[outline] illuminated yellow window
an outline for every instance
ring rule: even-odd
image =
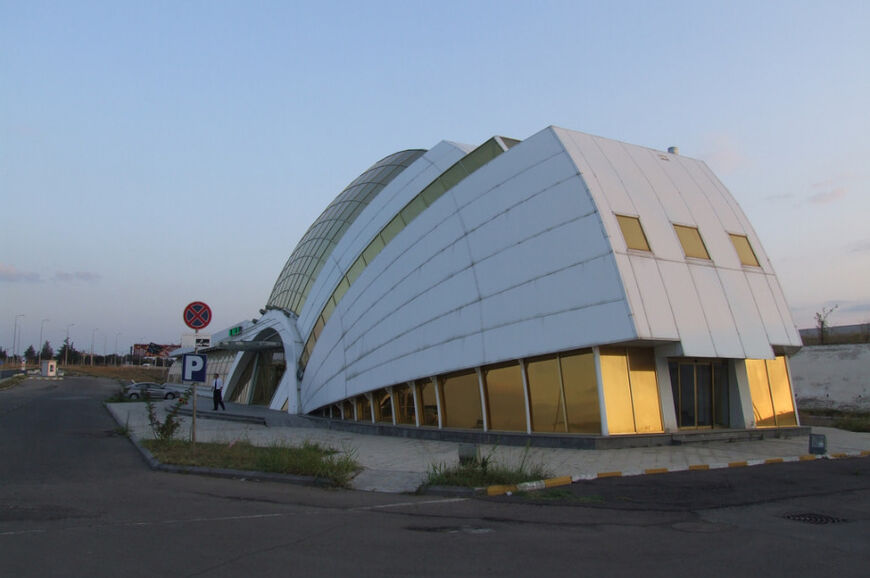
[[[616,215],[619,225],[628,248],[637,250],[650,251],[649,246],[638,217],[633,217],[620,215]]]
[[[442,423],[444,427],[468,429],[482,429],[483,423],[479,383],[477,373],[473,371],[468,371],[439,377],[442,406]]]
[[[686,257],[705,259],[710,259],[709,255],[701,237],[698,228],[679,225],[674,224],[674,228],[680,241]]]
[[[521,367],[517,362],[502,366],[493,366],[483,371],[490,429],[508,431],[526,431],[526,404]]]
[[[759,263],[746,235],[729,234],[733,244],[738,254],[740,260],[743,265],[755,266],[758,267]]]

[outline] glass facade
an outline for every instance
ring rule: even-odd
[[[602,381],[607,417],[608,433],[613,434],[640,433],[654,433],[663,431],[660,402],[656,378],[654,357],[652,349],[630,348],[602,348],[600,358]]]
[[[750,387],[754,415],[757,427],[774,427],[793,426],[797,424],[792,392],[785,357],[779,356],[772,360],[750,359],[744,360]]]
[[[402,385],[393,387],[393,405],[396,409],[396,422],[399,424],[412,425],[416,425],[416,421],[415,406],[413,392],[408,385]]]
[[[730,427],[730,387],[728,377],[728,366],[726,361],[718,360],[677,359],[668,361],[677,423],[680,428],[699,428]]]
[[[491,430],[514,431],[526,431],[526,400],[524,389],[521,365],[517,362],[507,365],[488,368],[483,371],[485,386],[488,423]]]
[[[444,376],[438,379],[441,396],[442,422],[444,427],[468,429],[483,429],[483,421],[479,381],[476,371],[468,371]]]

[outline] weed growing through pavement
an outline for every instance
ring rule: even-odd
[[[540,464],[533,465],[529,463],[530,448],[527,444],[520,463],[516,466],[510,467],[498,464],[493,459],[494,448],[488,455],[469,460],[454,466],[448,466],[444,464],[435,464],[429,467],[426,484],[430,486],[444,486],[479,487],[494,485],[508,485],[540,480],[551,477],[549,472]]]

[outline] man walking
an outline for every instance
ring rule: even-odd
[[[217,411],[219,405],[225,412],[226,410],[222,397],[223,382],[218,373],[214,373],[213,389],[213,393],[214,411]]]

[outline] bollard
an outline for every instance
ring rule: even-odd
[[[826,440],[826,436],[823,434],[812,434],[812,432],[809,436],[809,454],[827,454]]]

